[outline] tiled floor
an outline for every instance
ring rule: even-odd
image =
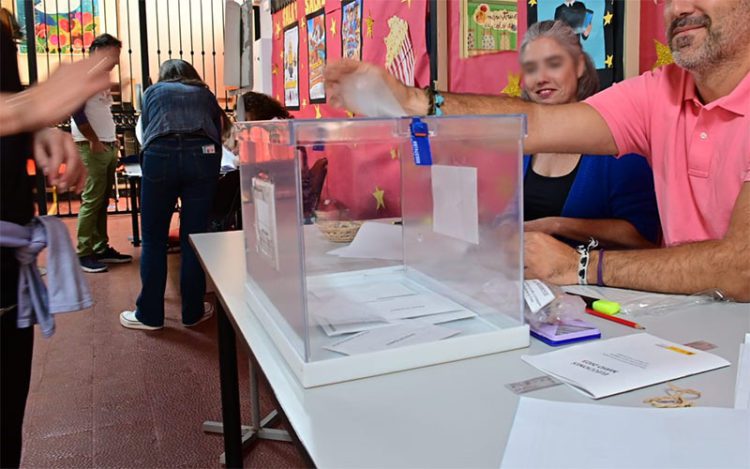
[[[166,299],[166,327],[159,332],[128,331],[119,325],[118,315],[122,310],[132,308],[140,287],[138,268],[140,251],[129,243],[130,215],[110,216],[110,243],[120,251],[134,255],[134,263],[110,267],[107,273],[87,274],[96,303],[92,310],[57,316],[57,333],[50,340],[36,335],[32,379],[24,430],[23,467],[216,467],[224,445],[221,436],[204,434],[201,430],[202,421],[221,419],[215,318],[191,330],[181,326],[178,276],[179,254],[170,255]],[[292,444],[262,441],[246,454],[245,467],[300,467],[305,464]],[[249,420],[247,357],[240,351],[240,381],[244,423]],[[272,407],[268,391],[264,386],[261,391],[261,403],[264,415]],[[71,234],[75,236],[75,218],[65,218]]]

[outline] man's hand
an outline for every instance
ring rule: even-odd
[[[104,153],[107,149],[105,145],[100,141],[96,140],[97,141],[90,141],[90,147],[92,154],[99,154]]]
[[[97,54],[97,56],[81,60],[71,64],[63,64],[45,81],[35,85],[23,92],[14,94],[2,93],[0,97],[0,135],[10,135],[25,131],[35,131],[57,123],[67,118],[91,96],[110,87],[109,75],[113,65],[117,63],[118,58],[108,54]]]
[[[578,254],[574,249],[567,245],[546,234],[537,232],[526,232],[524,238],[524,273],[526,279],[539,279],[560,285],[578,284],[577,270],[578,266]]]
[[[86,177],[86,171],[76,147],[70,135],[56,128],[47,128],[34,133],[34,157],[38,166],[48,178],[50,184],[58,186],[62,190],[69,189],[80,193],[83,189]],[[60,166],[64,164],[64,172]]]
[[[341,84],[355,80],[370,83],[374,80],[381,81],[385,84],[401,107],[408,115],[427,115],[429,104],[427,97],[423,91],[417,88],[409,87],[402,83],[385,69],[370,63],[348,59],[341,59],[326,66],[324,74],[325,80],[325,91],[330,105],[356,111],[352,103],[348,101]]]

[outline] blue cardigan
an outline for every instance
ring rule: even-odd
[[[660,241],[660,223],[654,188],[653,174],[645,158],[636,154],[628,154],[616,159],[612,156],[582,155],[576,176],[562,210],[561,216],[571,218],[598,219],[622,219],[631,223],[643,237],[655,243]],[[524,155],[524,176],[529,169],[531,159],[530,155]]]

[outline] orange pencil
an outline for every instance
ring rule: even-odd
[[[616,316],[605,314],[595,311],[589,308],[585,308],[587,313],[603,319],[612,321],[632,328],[639,329],[646,329],[637,323],[627,320],[620,318]]]

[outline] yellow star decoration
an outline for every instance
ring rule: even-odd
[[[302,103],[302,107],[306,107],[307,105],[307,99],[305,98],[303,98]]]
[[[352,112],[347,110],[345,111],[347,116],[347,117],[352,118],[356,115]]]
[[[280,58],[282,61],[283,63],[284,57],[284,50],[282,49],[279,54]]]
[[[401,0],[401,3],[407,3],[408,8],[411,8],[411,1],[413,0]]]
[[[605,60],[604,63],[608,69],[613,67],[613,56],[611,55],[607,55]]]
[[[276,39],[280,39],[281,31],[281,27],[279,23],[275,23],[275,35]]]
[[[662,66],[674,63],[671,51],[668,45],[664,44],[657,40],[654,40],[657,57],[656,61],[652,68],[653,69]]]
[[[399,154],[397,149],[396,148],[392,148],[391,150],[390,148],[390,155],[392,160],[398,159]]]
[[[615,16],[610,12],[608,11],[603,17],[605,26],[610,24],[612,19]]]
[[[518,97],[521,95],[520,80],[520,75],[509,72],[508,75],[508,82],[506,86],[502,89],[501,93],[510,96],[514,97]]]
[[[366,33],[368,37],[372,38],[373,36],[373,28],[375,20],[371,17],[371,13],[368,9],[368,16],[366,19]]]
[[[273,64],[272,69],[272,75],[277,75],[279,70],[278,66],[277,64]]]
[[[537,5],[537,0],[529,0],[528,3],[529,6],[533,6],[532,7]]]
[[[320,107],[317,103],[315,106],[314,104],[315,112],[315,119],[319,119],[323,117],[322,116],[320,109]]]
[[[375,190],[372,194],[373,196],[376,200],[376,210],[379,210],[381,208],[385,209],[384,194],[384,190],[381,189],[377,186],[376,185]]]
[[[332,19],[330,29],[331,35],[334,36],[336,35],[336,23],[335,19]]]
[[[276,94],[275,99],[280,102],[280,98],[278,94]]]
[[[306,23],[305,18],[301,18],[299,21],[299,26],[300,30],[305,29],[306,25]]]

